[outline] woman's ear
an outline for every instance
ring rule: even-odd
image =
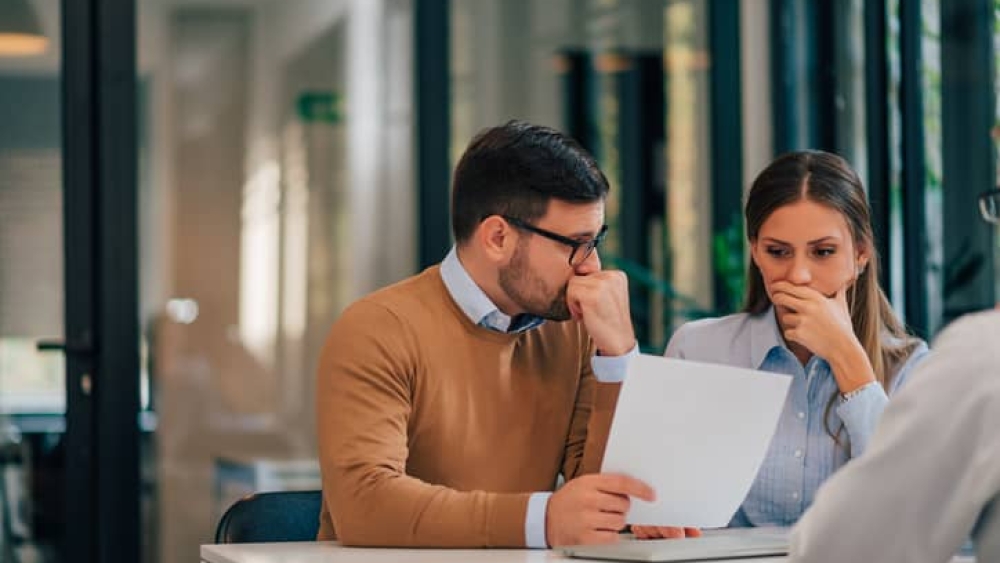
[[[863,274],[867,267],[870,259],[870,254],[867,248],[862,247],[858,250],[856,258],[856,277],[859,277]]]

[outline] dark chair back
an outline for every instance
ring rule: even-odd
[[[321,491],[287,491],[285,492],[269,492],[252,494],[237,501],[223,515],[216,530],[215,543],[248,543],[294,541],[315,541],[319,526],[319,518],[322,501]]]

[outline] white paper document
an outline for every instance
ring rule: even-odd
[[[623,473],[647,482],[656,492],[657,501],[650,503],[633,498],[626,522],[633,524],[714,528],[726,526],[744,499],[757,474],[777,425],[791,380],[789,376],[747,369],[673,359],[643,354],[631,361],[617,404],[603,461],[602,472]]]

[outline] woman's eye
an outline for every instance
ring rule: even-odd
[[[815,250],[815,254],[820,257],[828,257],[833,255],[837,252],[835,248],[818,248]]]
[[[788,257],[790,253],[787,249],[779,247],[769,247],[765,249],[769,255],[778,258]]]

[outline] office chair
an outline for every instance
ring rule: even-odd
[[[237,501],[229,507],[220,520],[215,535],[215,543],[244,543],[298,541],[315,541],[318,530],[322,499],[321,490],[307,491],[268,492],[252,494]]]
[[[18,497],[14,495],[12,487],[22,485],[14,479],[10,479],[7,470],[8,466],[23,466],[24,460],[23,446],[19,440],[12,440],[5,436],[2,417],[0,417],[0,561],[11,563],[18,563],[20,559],[19,547],[25,542],[26,538],[16,530],[15,522],[21,515],[22,507],[17,505]]]

